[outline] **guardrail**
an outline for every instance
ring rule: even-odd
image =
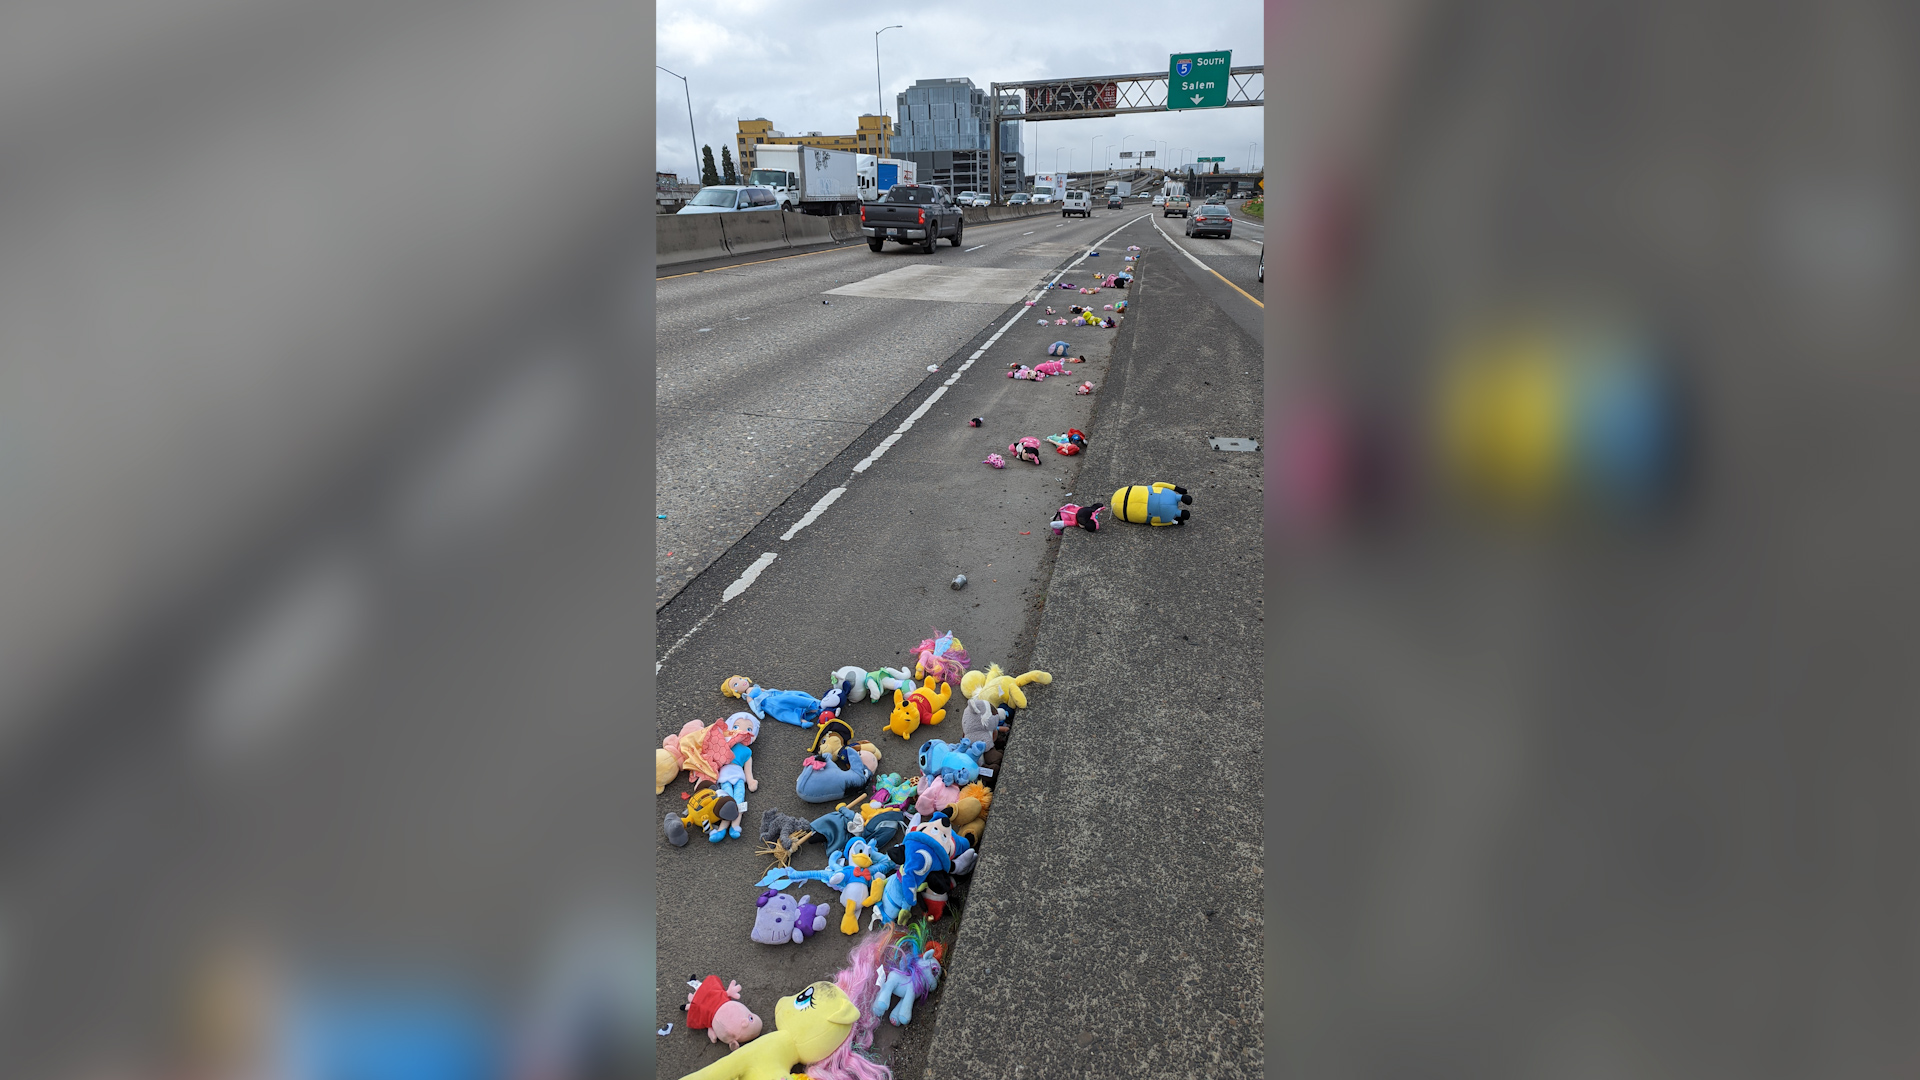
[[[686,215],[663,215],[656,218],[656,264],[662,266],[746,254],[845,243],[863,239],[857,215],[817,216],[788,212],[766,211]],[[1053,207],[994,207],[963,207],[963,221],[970,225],[1045,215]]]

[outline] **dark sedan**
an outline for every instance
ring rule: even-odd
[[[1186,223],[1186,236],[1191,237],[1213,235],[1230,239],[1232,232],[1233,220],[1224,204],[1207,204],[1192,212]]]

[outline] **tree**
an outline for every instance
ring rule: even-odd
[[[720,184],[719,174],[715,164],[714,156],[710,145],[703,147],[703,163],[701,173],[701,182],[703,186],[714,186]]]
[[[721,153],[721,173],[724,183],[728,185],[738,184],[739,180],[729,148],[723,146]]]
[[[1221,169],[1220,163],[1215,162],[1211,171],[1211,173],[1216,175],[1220,173]]]

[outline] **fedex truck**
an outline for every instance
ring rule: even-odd
[[[1068,174],[1060,173],[1035,173],[1031,203],[1036,204],[1057,203],[1062,201],[1069,178]]]

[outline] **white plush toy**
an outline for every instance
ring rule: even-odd
[[[868,671],[852,665],[835,670],[830,677],[833,686],[837,688],[845,682],[851,681],[853,685],[849,700],[854,703],[865,700],[868,695],[867,681],[870,677]]]
[[[866,674],[864,684],[865,691],[868,697],[877,702],[882,701],[885,695],[895,690],[903,690],[909,692],[917,686],[910,669],[882,667]]]

